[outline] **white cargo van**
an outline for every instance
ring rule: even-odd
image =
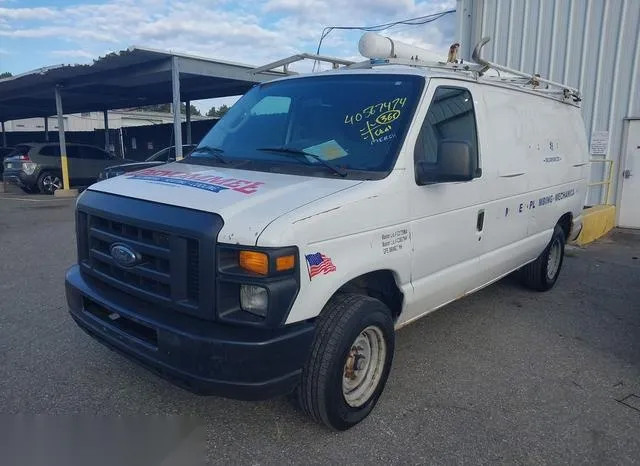
[[[526,286],[542,292],[553,287],[561,270],[565,243],[579,234],[588,173],[588,151],[577,91],[558,83],[527,77],[482,60],[476,50],[474,63],[425,63],[413,56],[369,57],[366,37],[361,44],[368,61],[331,71],[283,78],[255,86],[233,106],[187,158],[171,164],[130,173],[92,185],[77,201],[78,262],[66,274],[66,291],[71,314],[80,327],[104,343],[194,392],[244,399],[260,399],[295,392],[305,413],[339,431],[357,424],[370,413],[383,391],[394,353],[395,330],[516,271]],[[502,77],[487,77],[492,68],[502,71]]]

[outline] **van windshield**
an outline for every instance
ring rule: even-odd
[[[386,176],[393,167],[424,85],[424,78],[418,76],[381,74],[350,74],[344,75],[306,77],[263,84],[254,87],[237,102],[204,137],[198,146],[183,162],[188,163],[241,166],[247,169],[306,174],[313,176],[341,176],[360,179],[378,179]]]

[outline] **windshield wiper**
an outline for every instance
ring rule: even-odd
[[[255,150],[281,153],[282,155],[296,157],[298,158],[303,156],[306,157],[310,157],[318,161],[342,177],[346,177],[347,173],[344,169],[330,163],[321,157],[315,154],[306,151],[304,150],[284,146],[280,147],[269,147],[259,148]]]
[[[225,153],[223,149],[211,146],[199,146],[190,153],[189,156],[197,152],[201,152],[206,153],[212,155],[221,162],[226,164],[231,163],[220,154]]]

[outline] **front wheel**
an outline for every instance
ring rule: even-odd
[[[521,271],[521,277],[524,285],[536,291],[546,291],[552,288],[555,284],[559,275],[563,263],[565,240],[565,235],[563,229],[556,224],[551,240],[541,255],[533,262],[525,266]]]
[[[301,383],[298,389],[298,400],[301,407],[309,416],[335,430],[346,430],[360,422],[370,414],[382,393],[388,377],[392,362],[395,342],[394,326],[389,309],[379,300],[366,296],[345,293],[334,296],[320,315],[310,357],[303,371]]]

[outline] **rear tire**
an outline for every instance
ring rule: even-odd
[[[298,402],[307,415],[335,430],[347,430],[366,418],[374,408],[385,386],[392,363],[395,339],[394,326],[390,310],[379,300],[364,295],[344,293],[336,295],[328,302],[317,321],[317,328],[310,356],[303,370],[301,383],[297,390]]]
[[[62,188],[62,180],[60,176],[54,173],[50,172],[43,172],[38,178],[37,185],[39,192],[43,194],[48,194],[52,195],[56,190]]]
[[[551,240],[541,255],[535,260],[521,269],[521,281],[527,287],[537,291],[546,291],[552,288],[555,284],[560,273],[563,261],[565,242],[565,233],[559,225],[556,225]]]

